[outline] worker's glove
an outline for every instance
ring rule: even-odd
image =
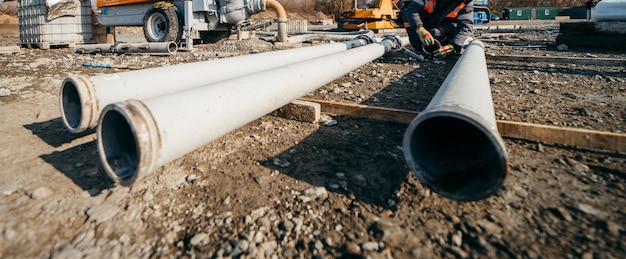
[[[455,48],[450,44],[446,45],[441,47],[432,54],[437,58],[443,58],[451,54],[455,53]]]
[[[419,27],[416,31],[423,46],[426,47],[430,47],[436,45],[436,42],[430,32],[423,27]]]

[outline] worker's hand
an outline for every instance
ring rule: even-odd
[[[423,46],[426,47],[430,47],[436,45],[435,39],[433,37],[430,32],[423,27],[419,27],[416,31]]]
[[[450,44],[446,45],[441,47],[433,53],[434,56],[438,58],[443,58],[451,54],[455,53],[455,51],[454,47]]]

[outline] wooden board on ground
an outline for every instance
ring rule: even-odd
[[[22,51],[21,50],[20,46],[1,46],[0,49],[0,54],[10,54],[18,52]]]
[[[552,144],[564,145],[584,149],[602,151],[614,152],[626,154],[626,134],[582,129],[561,127],[529,123],[498,120],[497,125],[499,131],[502,137]],[[409,124],[419,113],[415,111],[372,106],[357,104],[327,101],[323,100],[308,98],[299,98],[305,101],[319,103],[323,112],[341,115],[373,119]]]
[[[508,55],[486,55],[487,61],[512,61],[535,62],[561,63],[588,65],[617,66],[626,66],[626,59],[593,58],[573,57],[558,57],[536,56],[530,56]]]

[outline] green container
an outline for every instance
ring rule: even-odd
[[[535,8],[535,18],[538,20],[551,20],[555,19],[555,18],[558,13],[558,8],[554,7],[543,7],[539,8]]]
[[[552,7],[539,7],[535,8],[508,8],[503,10],[503,18],[506,20],[550,20],[554,19],[558,13],[558,8]]]
[[[532,8],[509,8],[503,10],[503,16],[505,20],[528,20],[532,19]]]

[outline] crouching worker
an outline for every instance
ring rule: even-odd
[[[403,11],[402,16],[409,38],[411,44],[416,51],[424,50],[426,52],[431,53],[438,58],[443,58],[454,53],[460,53],[464,47],[472,41],[473,23],[473,1],[469,0],[411,0],[397,2],[398,7]]]

